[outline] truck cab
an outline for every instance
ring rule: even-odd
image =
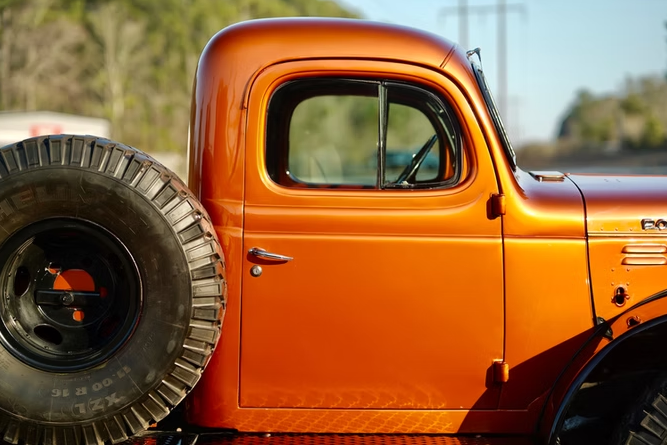
[[[577,184],[560,172],[523,172],[517,167],[513,151],[475,55],[438,36],[399,26],[340,19],[278,19],[254,21],[230,27],[217,34],[204,50],[196,76],[191,127],[189,183],[212,216],[228,259],[229,300],[220,349],[190,402],[189,418],[203,426],[271,431],[410,433],[533,433],[558,376],[596,328],[596,310],[591,292],[585,204]],[[605,317],[613,317],[624,309],[604,304]]]

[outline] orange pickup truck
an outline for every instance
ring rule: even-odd
[[[394,25],[342,19],[272,19],[237,23],[214,36],[201,55],[194,86],[190,130],[188,186],[144,153],[122,144],[89,136],[62,135],[33,138],[0,149],[0,432],[7,443],[31,445],[99,445],[124,441],[152,426],[181,425],[183,434],[231,443],[432,443],[659,444],[667,435],[667,336],[667,177],[574,175],[520,170],[481,70],[478,51],[466,52],[438,36]]]

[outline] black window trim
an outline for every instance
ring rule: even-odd
[[[437,105],[437,107],[445,113],[446,122],[454,132],[454,140],[447,141],[453,146],[453,152],[450,154],[454,163],[454,174],[446,180],[442,181],[423,182],[412,184],[383,183],[382,190],[398,190],[405,189],[409,190],[438,189],[450,188],[460,182],[462,161],[462,134],[458,119],[454,118],[454,113],[451,106],[443,101],[440,97],[429,90],[411,83],[395,81],[384,81],[386,87],[394,87],[404,89],[411,89],[426,96]],[[435,122],[432,115],[421,110],[436,130],[441,130],[446,127],[445,123]],[[443,139],[444,134],[438,134],[439,144]],[[387,101],[387,108],[390,102]],[[388,114],[388,107],[386,111]]]
[[[386,147],[388,127],[388,114],[389,104],[387,99],[388,93],[387,83],[383,81],[378,84],[378,104],[379,108],[378,129],[378,145],[379,145],[377,154],[378,158],[377,181],[376,186],[378,190],[382,190],[384,188],[385,180],[385,173],[386,167],[385,163],[386,155]]]

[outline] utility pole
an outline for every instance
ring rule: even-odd
[[[498,0],[496,5],[480,5],[468,6],[468,0],[458,0],[458,6],[452,7],[445,7],[440,10],[440,15],[445,16],[453,14],[458,15],[459,21],[459,41],[464,50],[468,50],[468,15],[473,14],[483,15],[490,14],[497,14],[498,70],[498,95],[497,93],[499,111],[502,117],[507,117],[507,15],[512,12],[516,12],[525,13],[525,9],[523,4],[515,3],[509,4],[504,0]]]

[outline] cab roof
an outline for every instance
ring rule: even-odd
[[[443,67],[456,47],[451,41],[427,32],[402,26],[357,19],[327,18],[274,18],[245,21],[225,28],[213,37],[204,51],[203,58],[214,48],[216,52],[225,53],[224,57],[230,61],[236,58],[252,65],[258,63],[265,66],[283,61],[314,58],[356,58],[410,62],[433,67]]]

